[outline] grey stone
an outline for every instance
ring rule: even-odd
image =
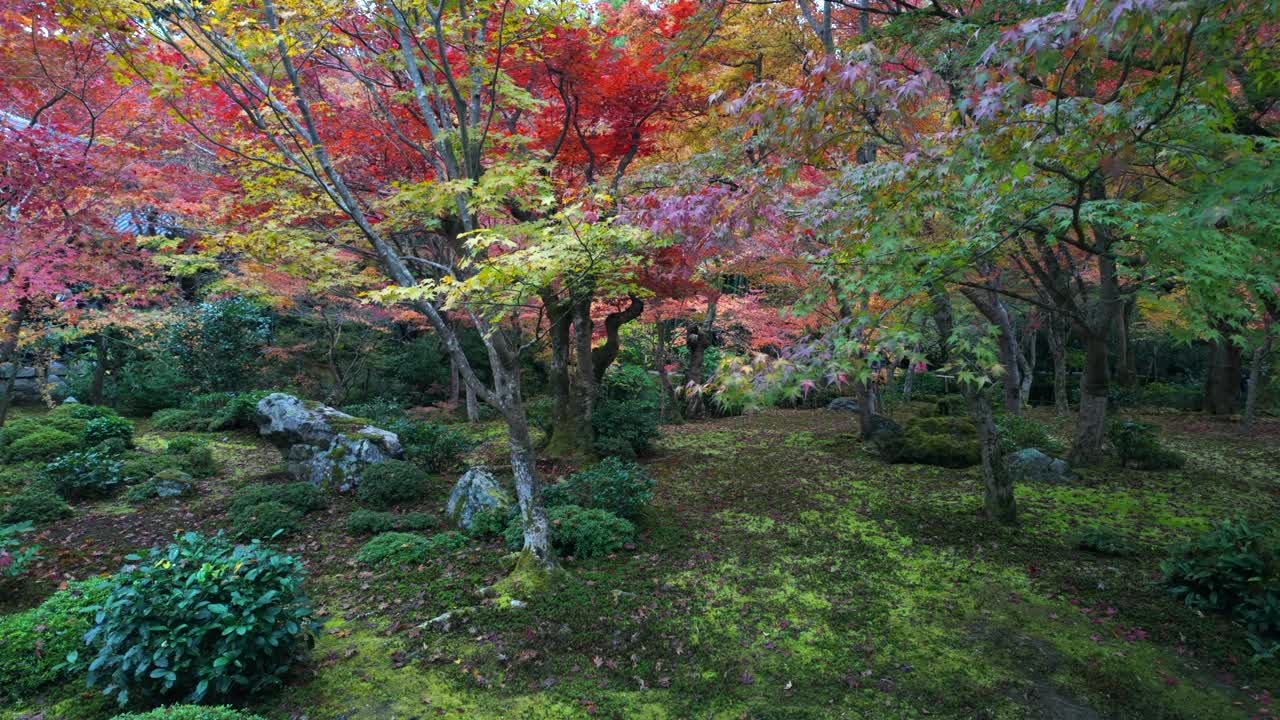
[[[447,501],[446,510],[448,517],[453,524],[465,530],[471,530],[475,513],[491,508],[508,508],[512,506],[512,497],[498,482],[491,472],[482,467],[472,467],[455,484]]]
[[[191,475],[175,470],[166,470],[157,474],[150,481],[156,497],[161,498],[179,497],[189,493],[195,488]]]
[[[1026,448],[1010,454],[1005,457],[1004,461],[1011,480],[1016,483],[1033,483],[1064,484],[1074,482],[1077,478],[1065,461],[1053,458],[1035,448]]]
[[[73,404],[79,404],[79,401],[73,396],[69,396],[63,400],[62,404],[66,405]]]
[[[861,410],[857,399],[852,397],[840,397],[831,400],[827,406],[828,410],[857,413]]]
[[[364,469],[371,465],[402,457],[403,453],[398,437],[393,433],[367,424],[355,417],[321,404],[308,404],[296,397],[282,393],[274,393],[262,399],[257,405],[256,420],[260,434],[282,451],[290,474],[294,479],[318,485],[329,485],[345,492],[359,485]]]

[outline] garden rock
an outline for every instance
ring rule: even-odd
[[[156,497],[163,498],[180,497],[191,492],[194,486],[191,475],[175,470],[167,470],[159,473],[150,480]]]
[[[1006,467],[1012,481],[1018,483],[1064,484],[1073,482],[1077,479],[1065,461],[1053,458],[1035,448],[1026,448],[1010,454],[1005,459]]]
[[[841,397],[831,400],[827,407],[828,410],[854,413],[860,412],[860,406],[857,399],[852,397]]]
[[[282,451],[290,474],[294,479],[318,485],[330,485],[342,491],[350,490],[359,485],[364,468],[391,459],[401,458],[403,454],[398,435],[373,426],[358,418],[321,404],[308,404],[296,397],[282,393],[273,393],[258,402],[255,419],[260,434]]]
[[[468,470],[455,484],[448,499],[446,509],[449,520],[456,526],[465,530],[471,530],[475,514],[484,509],[510,507],[512,503],[511,496],[498,482],[491,472],[482,467],[475,467]]]

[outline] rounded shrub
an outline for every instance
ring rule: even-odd
[[[0,518],[0,523],[7,524],[30,522],[36,525],[41,525],[72,516],[73,509],[45,482],[39,482],[29,487],[22,492],[6,499],[7,508]]]
[[[1108,436],[1115,448],[1122,466],[1132,465],[1142,470],[1164,470],[1181,468],[1185,463],[1185,456],[1160,444],[1157,438],[1158,428],[1151,424],[1129,420],[1118,420],[1111,423],[1108,428]]]
[[[5,449],[5,461],[11,463],[30,461],[47,462],[82,446],[77,436],[62,430],[48,428],[38,430],[13,440]]]
[[[73,666],[63,666],[67,655],[83,646],[82,638],[93,622],[93,614],[88,609],[103,601],[109,593],[109,584],[101,578],[72,584],[51,596],[36,608],[0,617],[0,676],[5,680],[0,685],[0,697],[13,701],[31,698],[45,686],[70,679]]]
[[[510,505],[485,507],[475,512],[472,516],[471,525],[467,530],[471,536],[484,538],[502,536],[516,514],[516,508]]]
[[[622,365],[611,368],[607,373],[601,386],[599,399],[592,415],[595,451],[604,456],[618,456],[629,458],[651,454],[655,440],[660,436],[661,406],[661,392],[645,368],[635,365]]]
[[[208,426],[208,418],[203,414],[195,410],[179,408],[166,408],[157,411],[150,416],[153,429],[164,431],[205,431]]]
[[[359,563],[370,565],[415,565],[422,564],[434,557],[460,549],[466,545],[465,535],[455,531],[450,531],[433,535],[429,537],[405,532],[385,532],[376,536],[364,544],[357,553],[356,558]]]
[[[116,696],[121,705],[133,698],[193,702],[255,692],[275,684],[312,644],[320,628],[303,588],[304,570],[301,561],[258,544],[234,545],[222,536],[208,537],[188,532],[163,549],[152,548],[146,557],[130,556],[127,564],[112,578],[109,595],[96,609],[96,623],[84,637],[96,654],[88,670],[88,683]]]
[[[1063,445],[1049,434],[1043,424],[1019,415],[1005,414],[995,418],[999,436],[1000,453],[1006,454],[1027,448],[1034,448],[1050,455],[1060,455],[1064,450]]]
[[[260,504],[266,502],[278,502],[296,509],[302,514],[326,508],[328,503],[323,491],[319,488],[306,482],[293,482],[280,484],[253,484],[242,487],[235,494],[232,501],[232,509]]]
[[[88,421],[103,418],[115,418],[119,417],[118,413],[110,407],[76,403],[61,404],[49,412],[51,416],[61,416]]]
[[[183,464],[179,456],[155,455],[140,453],[131,453],[123,457],[120,462],[120,473],[123,483],[132,484],[143,482],[166,470],[183,470]]]
[[[302,512],[295,507],[276,501],[266,501],[255,504],[233,506],[230,516],[231,525],[237,536],[248,539],[265,540],[287,536],[296,532],[302,528]]]
[[[397,434],[407,459],[430,472],[441,473],[456,469],[461,465],[463,457],[475,444],[468,436],[443,424],[402,419],[390,424],[388,429]]]
[[[605,510],[571,505],[548,507],[552,545],[559,553],[581,559],[586,559],[608,555],[620,549],[635,537],[635,527],[631,522]],[[523,527],[519,517],[514,517],[504,533],[507,546],[518,550],[523,544]]]
[[[391,531],[407,531],[424,530],[436,527],[439,523],[437,518],[429,513],[417,512],[402,514],[364,509],[357,509],[348,516],[345,527],[351,535],[374,535]]]
[[[121,463],[109,454],[95,449],[66,453],[47,465],[44,471],[45,477],[52,482],[58,494],[69,500],[108,497],[121,485]]]
[[[651,498],[655,482],[645,469],[634,462],[612,457],[608,457],[593,466],[575,473],[561,483],[547,487],[544,491],[543,497],[547,506],[570,505],[607,510],[621,517],[634,518]]]
[[[365,468],[361,481],[357,488],[356,493],[359,500],[377,509],[385,509],[400,503],[414,502],[423,499],[428,489],[428,479],[421,469],[412,463],[398,460],[389,460]]]
[[[127,419],[116,416],[106,416],[90,419],[81,434],[82,444],[86,447],[93,447],[108,440],[117,439],[122,440],[126,448],[132,444],[134,432],[134,424]]]
[[[965,418],[946,416],[916,418],[907,423],[900,440],[901,444],[896,457],[896,462],[925,464],[951,468],[962,468],[978,464],[980,460],[976,429],[972,421]]]
[[[265,720],[260,716],[228,706],[182,705],[171,705],[140,713],[129,713],[114,716],[111,720]]]

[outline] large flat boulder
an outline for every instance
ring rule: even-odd
[[[1066,484],[1074,482],[1077,478],[1065,461],[1050,456],[1035,448],[1026,448],[1007,455],[1004,460],[1008,474],[1014,483],[1043,484]]]
[[[331,407],[316,403],[307,403],[296,397],[282,393],[273,393],[258,402],[255,419],[261,435],[281,450],[291,476],[298,480],[346,491],[358,486],[366,466],[402,457],[403,452],[397,435],[369,424],[365,421]]]

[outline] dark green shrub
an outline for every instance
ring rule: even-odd
[[[401,514],[363,509],[357,509],[348,516],[345,527],[351,535],[373,535],[393,531],[417,531],[431,529],[439,524],[438,519],[429,513],[417,512]]]
[[[172,327],[167,342],[167,349],[176,360],[194,387],[206,391],[232,390],[252,382],[261,364],[261,351],[271,337],[272,319],[267,309],[247,299],[233,296],[209,300],[197,306]]]
[[[179,436],[168,439],[163,452],[168,455],[182,455],[190,452],[197,447],[208,446],[205,441],[189,436]]]
[[[125,500],[132,504],[140,504],[152,499],[162,497],[183,497],[191,494],[194,489],[191,476],[177,469],[171,468],[162,470],[147,481],[129,487],[125,494]]]
[[[387,429],[397,434],[404,450],[405,458],[432,473],[441,473],[456,469],[460,466],[463,457],[476,443],[467,436],[443,424],[408,420],[400,420],[389,425]]]
[[[176,456],[156,455],[141,453],[128,453],[121,460],[120,474],[123,482],[127,484],[133,484],[143,482],[153,477],[161,471],[172,469],[182,469],[181,458]]]
[[[212,431],[252,428],[256,427],[255,415],[258,402],[271,393],[271,391],[252,391],[232,394],[209,420],[207,430]]]
[[[112,374],[118,384],[116,392],[120,399],[120,405],[128,414],[136,416],[150,415],[161,409],[179,407],[188,396],[191,379],[169,356],[153,359],[135,360],[125,363],[120,372]]]
[[[0,579],[7,578],[15,578],[23,575],[29,568],[29,564],[39,558],[39,545],[25,543],[20,537],[32,531],[35,527],[29,520],[14,524],[0,524]]]
[[[215,476],[221,468],[214,457],[212,449],[207,443],[198,442],[185,452],[176,455],[184,471],[195,477],[203,478]],[[171,450],[167,449],[167,454],[173,455]]]
[[[112,437],[88,448],[112,456],[119,456],[123,454],[128,450],[129,446],[127,442],[121,438],[117,437]]]
[[[969,403],[963,395],[955,394],[949,394],[941,397],[935,404],[934,408],[937,415],[947,417],[966,417],[969,413]]]
[[[9,466],[0,466],[0,494],[6,494],[11,491],[19,490],[40,477],[43,470],[43,463],[28,462]]]
[[[257,504],[233,506],[230,515],[231,526],[236,536],[248,539],[267,541],[278,537],[286,537],[295,533],[303,527],[302,517],[303,513],[295,507],[276,501],[266,501]]]
[[[81,440],[84,447],[93,447],[99,444],[112,439],[122,440],[126,448],[132,444],[134,432],[134,424],[127,419],[116,416],[106,416],[89,420],[81,435]]]
[[[71,516],[74,510],[44,481],[32,485],[22,492],[6,499],[8,507],[0,518],[0,523],[11,524],[29,521],[36,525],[42,525]]]
[[[1129,420],[1117,420],[1108,427],[1108,437],[1115,447],[1122,466],[1133,465],[1139,469],[1148,470],[1180,469],[1185,463],[1185,456],[1161,445],[1157,438],[1158,427],[1150,424]]]
[[[421,469],[409,462],[396,460],[390,460],[366,467],[356,492],[359,500],[377,509],[385,509],[400,503],[414,502],[422,499],[428,491],[428,479]]]
[[[373,423],[383,427],[405,420],[405,409],[402,403],[394,400],[383,398],[376,398],[366,402],[343,406],[341,410],[355,417],[368,419]],[[405,439],[401,437],[402,445]]]
[[[301,561],[258,544],[234,545],[221,536],[209,538],[187,532],[165,548],[150,550],[146,557],[130,556],[127,564],[111,580],[110,594],[96,610],[96,625],[84,636],[97,655],[89,666],[88,683],[116,696],[122,705],[130,699],[197,701],[255,692],[275,684],[312,643],[319,629],[303,587],[304,570]]]
[[[154,412],[151,417],[152,427],[157,430],[168,431],[203,431],[207,429],[209,421],[207,417],[195,410],[180,408],[167,408]]]
[[[13,440],[5,449],[5,462],[14,463],[29,461],[48,462],[64,454],[80,448],[81,444],[77,436],[61,430],[53,429],[42,429]]]
[[[87,421],[103,418],[110,418],[119,417],[118,413],[109,407],[75,403],[61,404],[49,412],[50,416],[63,416],[75,419]]]
[[[122,484],[121,465],[112,455],[95,450],[71,451],[45,466],[44,475],[52,483],[58,494],[69,500],[108,497]]]
[[[46,686],[71,679],[73,668],[64,666],[65,656],[83,646],[82,637],[93,623],[93,614],[87,610],[107,598],[110,586],[105,580],[94,579],[75,583],[49,597],[38,607],[18,613],[0,616],[0,676],[0,697],[12,701],[32,698]]]
[[[608,457],[594,465],[575,473],[565,480],[544,490],[544,501],[547,506],[568,505],[603,509],[621,517],[634,518],[651,498],[655,482],[645,469],[634,462]]]
[[[376,536],[364,544],[357,553],[356,558],[360,563],[371,565],[416,565],[426,563],[429,559],[463,548],[467,542],[465,536],[455,530],[428,537],[404,532],[385,532]]]
[[[503,536],[506,529],[510,524],[516,513],[516,508],[512,506],[484,507],[473,514],[470,527],[467,532],[474,537],[494,537]]]
[[[582,559],[604,556],[617,551],[634,538],[635,529],[632,523],[605,510],[568,505],[547,508],[551,528],[551,539],[553,547],[560,553]],[[507,546],[518,550],[523,544],[523,526],[518,516],[512,519],[504,534]]]
[[[292,507],[302,513],[306,513],[327,508],[328,502],[323,491],[317,487],[305,482],[293,482],[281,484],[253,484],[245,486],[236,491],[232,501],[232,508],[251,506],[266,502],[278,502]]]
[[[1062,444],[1050,435],[1043,424],[1019,415],[1004,414],[996,418],[1001,453],[1006,454],[1027,448],[1036,448],[1049,455],[1060,455],[1065,449]]]
[[[227,706],[179,705],[173,705],[166,707],[160,707],[147,712],[116,715],[110,720],[265,720],[260,716]]]
[[[1167,591],[1194,610],[1229,613],[1247,628],[1256,654],[1272,658],[1280,647],[1280,550],[1274,537],[1262,528],[1253,526],[1242,519],[1234,521],[1226,520],[1195,540],[1177,547],[1161,565]]]
[[[606,374],[592,416],[595,449],[600,455],[633,458],[650,454],[655,440],[660,436],[661,406],[661,391],[645,369],[637,366],[613,366]]]
[[[1074,534],[1071,541],[1073,546],[1079,549],[1103,555],[1118,556],[1128,555],[1133,552],[1133,545],[1129,538],[1122,533],[1112,528],[1097,526],[1092,526],[1081,529]]]
[[[953,468],[969,467],[980,462],[980,457],[976,429],[972,421],[964,418],[945,416],[913,418],[905,427],[901,437],[901,445],[896,457],[896,462],[925,464]]]

